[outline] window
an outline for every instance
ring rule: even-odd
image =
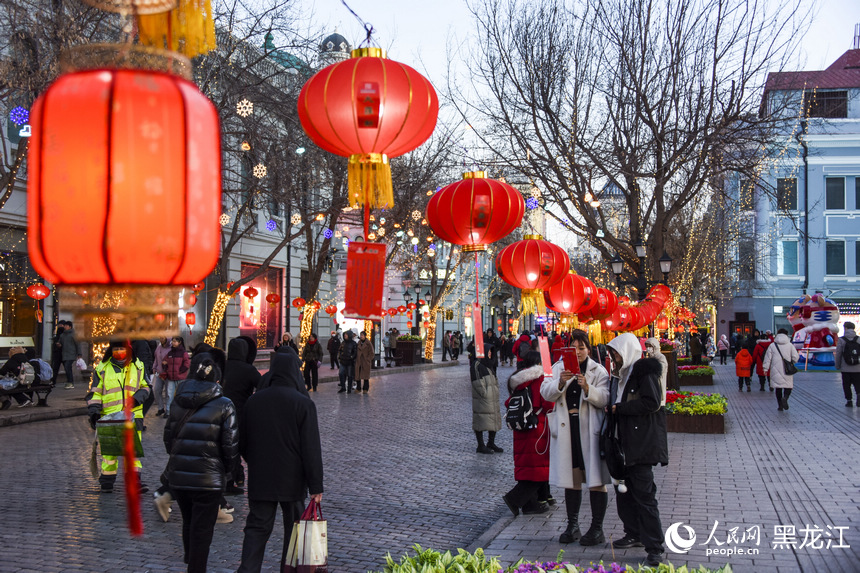
[[[845,178],[826,178],[825,182],[826,199],[825,210],[845,210]]]
[[[753,182],[747,179],[740,179],[739,198],[740,208],[743,210],[754,210],[754,192],[755,186]]]
[[[855,201],[854,210],[860,210],[860,175],[855,178]]]
[[[779,241],[777,263],[777,275],[798,275],[798,241],[791,240]]]
[[[860,275],[860,239],[855,240],[855,275]]]
[[[797,178],[782,178],[777,180],[777,203],[778,209],[787,211],[796,210],[797,208]]]
[[[845,275],[845,241],[826,241],[826,275]]]
[[[847,118],[847,109],[848,91],[827,91],[805,92],[805,99],[807,106],[807,117],[832,118]]]
[[[755,280],[755,246],[753,240],[741,240],[739,244],[738,254],[739,258],[739,280]]]

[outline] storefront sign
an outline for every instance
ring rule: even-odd
[[[35,345],[32,337],[0,337],[0,348],[23,347],[34,347]]]
[[[348,318],[362,320],[381,320],[385,267],[386,245],[382,243],[370,243],[351,241],[348,246],[345,297],[345,305],[343,311],[343,315]]]

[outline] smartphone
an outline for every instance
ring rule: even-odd
[[[560,351],[564,365],[564,369],[573,373],[574,374],[579,374],[580,372],[579,363],[576,356],[574,349],[570,348],[565,348]]]

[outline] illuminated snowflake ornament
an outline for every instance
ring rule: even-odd
[[[247,117],[253,113],[254,109],[254,104],[250,101],[245,98],[236,103],[236,112],[239,116],[243,117]]]
[[[301,223],[301,219],[302,220],[300,215],[296,213],[292,215],[290,221],[292,226],[297,226]]]
[[[219,219],[220,223],[222,226],[230,224],[231,218],[228,214],[222,214]]]
[[[325,229],[323,234],[326,239],[330,239],[332,238],[334,234],[332,230],[330,229]]]
[[[384,236],[385,234],[385,229],[384,227],[378,229],[378,235],[380,236]]]
[[[411,214],[412,219],[416,221],[420,220],[422,218],[422,214],[419,210],[414,210]]]
[[[29,119],[29,112],[27,109],[20,106],[17,106],[11,110],[9,115],[10,119],[14,124],[18,126],[22,126],[28,123]]]
[[[267,174],[267,167],[261,163],[256,165],[253,169],[253,173],[254,177],[260,179],[264,178]]]
[[[271,232],[276,230],[277,226],[277,222],[271,219],[266,223],[266,229]]]
[[[525,204],[528,209],[534,209],[538,207],[539,205],[538,199],[534,198],[535,197],[531,197],[526,200]]]

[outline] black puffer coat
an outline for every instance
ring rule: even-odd
[[[625,456],[625,465],[668,465],[668,451],[665,409],[661,407],[661,380],[662,365],[655,358],[644,358],[636,361],[633,365],[632,370],[624,389],[620,402],[616,404],[616,415],[618,423],[618,433]]]
[[[170,457],[166,473],[171,488],[181,490],[212,491],[224,491],[228,477],[232,474],[238,455],[238,439],[237,420],[233,403],[222,395],[221,387],[216,383],[191,379],[183,382],[180,386],[170,410],[170,416],[164,428],[164,444]],[[181,422],[189,410],[194,410],[181,427]]]
[[[247,340],[241,336],[228,342],[228,352],[226,366],[222,382],[223,394],[232,401],[236,409],[239,421],[241,421],[242,414],[245,404],[249,398],[259,386],[261,378],[259,371],[253,365],[253,357],[248,347]]]

